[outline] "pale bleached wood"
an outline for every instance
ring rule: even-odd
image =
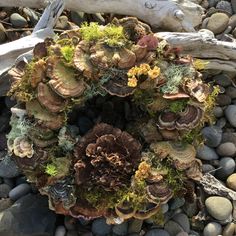
[[[14,64],[16,59],[21,55],[26,57],[31,55],[31,53],[28,53],[36,44],[43,41],[47,37],[51,37],[54,35],[53,28],[58,18],[62,12],[64,8],[64,2],[61,0],[55,0],[50,4],[48,5],[39,21],[31,35],[27,36],[15,41],[8,43],[0,45],[0,75],[10,68]]]
[[[203,8],[197,4],[193,3],[189,0],[65,0],[66,8],[76,11],[80,11],[90,13],[96,13],[98,12],[119,14],[131,16],[135,16],[153,26],[167,30],[174,31],[194,31],[194,27],[200,24],[202,19],[203,12]],[[0,6],[25,6],[35,8],[44,7],[46,2],[43,0],[9,0],[5,1],[0,1]]]
[[[198,32],[189,33],[169,32],[164,32],[156,33],[156,36],[165,39],[172,47],[176,47],[181,48],[181,53],[183,54],[190,55],[195,58],[204,59],[207,63],[205,69],[213,69],[229,71],[236,71],[236,42],[230,42],[220,41],[216,39],[211,31],[207,30],[201,30]]]

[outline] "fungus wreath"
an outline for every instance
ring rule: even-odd
[[[199,139],[198,133],[204,123],[213,121],[210,113],[219,89],[211,87],[203,81],[197,67],[192,58],[179,56],[180,49],[172,48],[163,40],[155,37],[148,26],[134,18],[125,18],[101,27],[94,23],[84,25],[79,29],[65,32],[56,39],[48,39],[34,47],[34,57],[30,63],[21,62],[10,71],[12,83],[9,93],[17,102],[17,107],[12,109],[11,130],[8,136],[8,150],[30,182],[34,183],[42,194],[48,195],[51,209],[63,214],[90,219],[103,216],[111,223],[131,218],[145,219],[155,215],[160,215],[160,206],[173,197],[192,194],[193,188],[190,182],[201,178],[201,162],[197,159],[194,146]],[[95,97],[117,98],[128,103],[135,112],[122,130],[110,122],[97,122],[91,130],[84,134],[74,126],[69,125],[70,113],[92,103]]]

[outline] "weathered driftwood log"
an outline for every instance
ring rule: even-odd
[[[170,45],[174,47],[178,47],[182,49],[182,53],[191,55],[195,58],[199,58],[204,60],[209,63],[207,63],[205,69],[215,69],[229,71],[236,71],[236,42],[230,42],[220,41],[216,39],[211,31],[207,30],[201,30],[198,32],[193,33],[163,32],[157,33],[156,35],[166,40]]]
[[[19,61],[23,56],[28,57],[26,56],[31,56],[30,50],[38,43],[43,41],[46,37],[50,37],[54,35],[53,28],[58,18],[62,12],[64,8],[64,4],[63,0],[57,0],[48,5],[39,21],[35,27],[33,33],[29,36],[27,36],[15,41],[1,45],[0,46],[0,75],[7,70],[14,64],[16,59],[21,55],[22,55]]]
[[[218,180],[213,176],[211,174],[207,173],[206,175],[205,173],[199,182],[203,187],[205,192],[206,192],[211,195],[216,195],[226,197],[230,199],[235,201],[236,199],[236,192],[226,187]]]
[[[124,15],[135,16],[153,26],[167,30],[180,32],[181,31],[194,31],[194,27],[200,24],[202,19],[203,9],[202,7],[196,4],[191,2],[191,0],[123,0],[100,0],[102,1],[94,0],[65,0],[66,8],[74,10],[90,13],[95,13],[99,12],[120,14]],[[25,6],[34,8],[45,7],[45,0],[9,0],[7,1],[0,1],[0,6],[9,6],[13,7],[20,6]]]

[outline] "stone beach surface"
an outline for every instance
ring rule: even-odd
[[[201,187],[197,186],[196,197],[191,204],[183,198],[172,199],[162,207],[164,218],[162,223],[155,223],[152,219],[144,220],[132,219],[116,225],[108,225],[103,217],[93,220],[76,219],[69,216],[58,215],[49,209],[47,198],[39,194],[36,188],[26,180],[15,163],[7,153],[6,136],[9,131],[10,109],[14,104],[5,99],[0,98],[0,216],[0,236],[120,236],[202,236],[215,236],[219,235],[228,236],[236,235],[236,202],[224,196],[208,195]],[[222,92],[218,96],[217,105],[213,111],[216,120],[214,124],[208,124],[200,131],[205,142],[197,148],[197,157],[203,161],[203,173],[211,173],[226,186],[236,192],[236,171],[235,167],[236,149],[236,74],[219,71],[215,72],[206,72],[206,78],[213,83],[220,86]],[[204,0],[196,0],[207,10],[200,28],[211,30],[219,40],[227,40],[232,42],[236,40],[236,1]],[[0,12],[0,44],[28,35],[37,22],[42,11],[24,8],[19,10],[2,8]],[[107,21],[104,15],[99,13],[91,15],[80,12],[65,12],[59,19],[56,26],[58,32],[72,28],[73,24],[79,25],[86,20],[92,20],[103,24]],[[96,115],[94,111],[86,111],[81,115],[73,117],[81,133],[84,134],[93,127]],[[99,99],[95,103],[98,107],[105,102]],[[121,119],[119,126],[124,126]],[[13,30],[25,28],[27,30]],[[107,104],[113,106],[115,104]]]

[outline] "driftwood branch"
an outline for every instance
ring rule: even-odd
[[[230,199],[235,201],[236,199],[236,192],[226,187],[218,180],[213,176],[211,174],[207,173],[206,175],[205,173],[199,182],[203,187],[205,192],[206,192],[211,195],[216,195],[226,197]]]
[[[0,46],[0,75],[7,70],[14,64],[16,59],[21,55],[20,61],[24,57],[29,57],[32,55],[29,51],[38,43],[43,41],[46,37],[50,37],[54,35],[53,28],[58,18],[61,14],[64,8],[64,2],[61,0],[56,0],[51,3],[45,10],[43,14],[35,28],[33,32],[30,36],[27,36],[15,41],[1,45]]]
[[[76,11],[80,11],[90,13],[95,13],[99,12],[108,13],[112,13],[124,15],[135,16],[140,19],[155,27],[162,28],[166,30],[175,31],[194,31],[194,27],[200,24],[202,19],[203,12],[203,8],[197,4],[193,3],[189,0],[104,0],[100,1],[96,0],[65,0],[65,4],[68,9]],[[25,6],[34,8],[45,7],[45,0],[9,0],[5,1],[0,1],[0,7],[3,6],[15,7],[18,6]]]
[[[156,34],[156,35],[166,40],[170,45],[174,47],[178,47],[182,49],[182,53],[191,55],[195,58],[199,58],[207,61],[208,63],[204,69],[213,69],[229,71],[236,71],[236,42],[230,42],[220,41],[216,39],[211,31],[207,30],[202,30],[194,33],[162,32]]]

